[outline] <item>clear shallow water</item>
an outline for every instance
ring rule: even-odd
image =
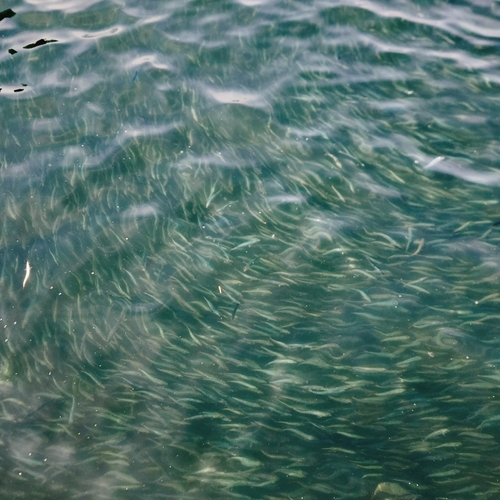
[[[0,67],[1,367],[0,488],[5,498],[65,498],[457,499],[498,498],[500,342],[499,336],[499,156],[500,10],[496,2],[273,2],[246,0],[239,2],[50,2],[0,3]]]

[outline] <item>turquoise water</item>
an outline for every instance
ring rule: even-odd
[[[62,499],[497,499],[499,494],[500,276],[500,145],[500,5],[496,2],[477,0],[454,2],[428,1],[121,1],[34,0],[11,3],[0,1],[0,330],[0,494],[1,498]]]

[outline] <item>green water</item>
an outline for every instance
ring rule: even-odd
[[[500,145],[500,6],[490,1],[195,1],[31,1],[11,3],[0,0],[0,411],[0,499],[252,499],[279,500],[366,499],[497,499],[499,494],[500,278]]]

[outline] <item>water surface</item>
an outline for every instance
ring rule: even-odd
[[[498,498],[500,344],[498,322],[500,255],[499,161],[500,10],[496,2],[479,1],[203,1],[30,1],[11,3],[0,1],[0,254],[0,393],[0,490],[5,498],[58,499],[461,499]]]

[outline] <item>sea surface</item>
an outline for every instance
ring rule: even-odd
[[[499,0],[171,0],[0,0],[0,499],[61,500],[344,500],[476,500],[500,498],[500,9]]]

